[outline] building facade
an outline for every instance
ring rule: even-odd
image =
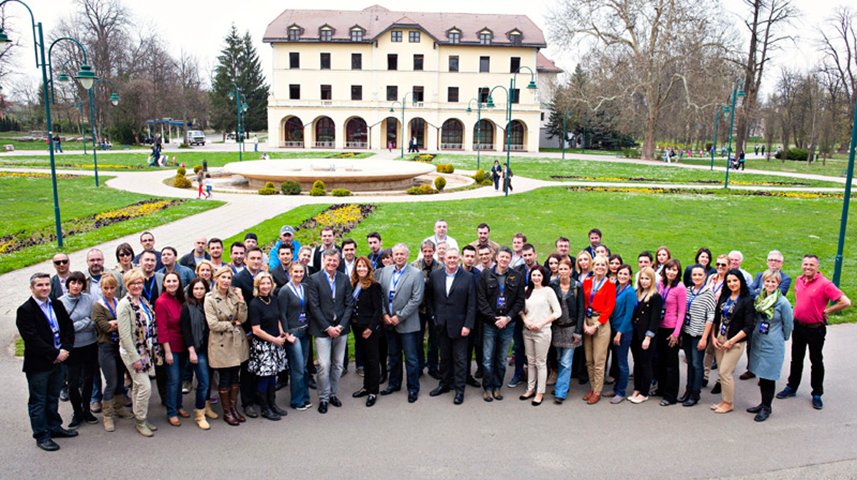
[[[399,148],[414,138],[421,150],[500,151],[506,149],[506,109],[512,77],[516,86],[511,91],[512,110],[509,141],[513,151],[538,151],[541,113],[538,90],[527,88],[531,81],[541,85],[546,84],[538,76],[556,74],[538,71],[540,49],[546,46],[542,32],[527,16],[401,12],[392,12],[377,5],[358,11],[286,10],[268,26],[263,41],[273,46],[272,86],[268,104],[269,147],[339,149]],[[489,92],[494,108],[487,107]]]

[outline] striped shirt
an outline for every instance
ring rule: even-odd
[[[701,337],[704,333],[705,323],[713,323],[715,310],[715,296],[713,291],[707,284],[698,294],[694,296],[697,291],[697,287],[689,287],[687,293],[687,299],[688,303],[687,314],[690,319],[690,325],[685,321],[682,330],[684,334],[694,337]]]

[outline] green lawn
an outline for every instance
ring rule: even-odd
[[[576,176],[601,177],[608,182],[616,182],[610,178],[643,178],[667,182],[686,182],[696,180],[709,180],[724,181],[724,173],[682,168],[656,162],[642,165],[599,161],[591,161],[568,158],[564,160],[555,158],[521,157],[512,157],[511,162],[513,174],[530,178],[545,180],[564,180],[551,178],[551,176]],[[474,155],[462,155],[440,154],[434,160],[434,164],[443,163],[451,163],[458,168],[476,171],[478,158]],[[758,182],[762,181],[783,182],[789,180],[782,177],[731,172],[730,181]],[[488,173],[495,159],[505,166],[506,156],[481,155],[480,167]],[[817,187],[842,187],[842,184],[828,182],[798,179],[794,181]],[[570,181],[587,181],[582,179],[566,179]]]
[[[806,253],[816,253],[821,259],[821,268],[825,275],[832,277],[842,200],[756,197],[634,194],[583,192],[569,192],[561,187],[551,187],[518,195],[461,201],[383,204],[350,234],[358,242],[360,255],[367,252],[365,237],[371,230],[380,232],[387,247],[402,241],[410,246],[412,259],[416,257],[419,242],[432,233],[434,219],[443,218],[448,221],[450,234],[462,245],[475,239],[475,226],[484,221],[492,226],[492,239],[508,246],[514,233],[524,231],[535,246],[541,262],[553,249],[553,242],[559,235],[571,238],[574,254],[587,245],[587,231],[598,226],[604,233],[604,242],[636,269],[636,255],[643,250],[654,251],[659,245],[667,245],[684,266],[691,261],[697,249],[705,245],[717,255],[738,248],[745,256],[744,268],[754,274],[764,268],[767,252],[773,248],[782,251],[786,260],[784,271],[794,278],[799,274],[799,258]],[[250,229],[262,238],[275,239],[278,228],[284,224],[295,225],[326,207],[322,205],[301,207]],[[854,246],[845,250],[843,272],[853,272],[857,264]],[[846,273],[841,286],[847,295],[857,298],[857,280]],[[857,322],[857,307],[833,317],[834,322]],[[857,238],[857,226],[852,221],[848,233],[850,238]],[[805,224],[810,217],[814,220],[811,229]]]
[[[618,157],[622,157],[623,155],[622,151],[616,151],[596,150],[592,149],[585,151],[581,149],[577,148],[566,148],[565,151],[566,155],[576,153],[576,154],[599,155]],[[561,153],[563,150],[560,148],[540,148],[539,152]]]
[[[41,150],[47,153],[48,144],[44,141],[23,141],[17,138],[6,136],[5,135],[0,138],[0,149],[4,145],[13,145],[15,151],[19,151],[24,150],[29,151],[31,150],[36,151]],[[64,141],[60,144],[63,150],[83,150],[83,142],[77,141]],[[135,149],[142,149],[151,148],[144,145],[139,146],[131,145],[128,146],[124,145],[114,144],[113,150],[121,150],[126,148]],[[91,139],[86,142],[87,150],[91,149],[92,145]]]
[[[0,211],[0,237],[16,233],[25,229],[29,231],[45,228],[53,232],[54,221],[53,198],[50,179],[18,178],[0,177],[0,200],[4,206]],[[152,197],[112,189],[103,185],[97,189],[92,178],[58,179],[61,219],[65,221],[114,209],[121,208]],[[64,251],[75,251],[119,237],[186,217],[222,205],[222,202],[189,202],[160,211],[153,215],[139,217],[82,234],[64,238]],[[55,242],[26,248],[17,252],[0,255],[0,274],[37,263],[49,258],[57,252]],[[101,177],[103,183],[111,177]]]
[[[175,163],[185,163],[190,171],[194,165],[201,164],[204,159],[208,161],[208,165],[215,167],[239,161],[238,152],[205,152],[182,149],[178,150],[171,150],[166,151],[171,163],[175,157]],[[130,153],[111,153],[98,151],[98,158],[99,169],[110,170],[112,166],[141,166],[147,169],[158,168],[148,166],[149,151]],[[46,168],[50,166],[50,159],[46,154],[35,156],[0,156],[0,167],[13,167]],[[69,155],[59,154],[54,157],[59,169],[92,169],[93,161],[93,155]],[[341,152],[324,151],[314,152],[279,152],[269,152],[271,159],[312,158],[324,158]],[[244,160],[259,160],[262,152],[246,152],[242,155]],[[353,158],[360,159],[372,156],[372,152],[361,152]],[[112,168],[114,170],[127,171],[127,168]],[[69,164],[77,166],[64,166]]]
[[[786,160],[785,162],[776,159],[766,160],[763,158],[748,158],[746,161],[746,168],[751,169],[782,172],[806,174],[806,173],[836,177],[843,177],[842,170],[846,169],[848,162],[847,157],[843,158],[839,158],[829,159],[825,162],[819,161],[811,163],[808,172],[806,161],[794,161]],[[680,162],[685,164],[700,165],[710,165],[710,159],[701,159],[697,158],[689,159],[685,158]],[[725,166],[725,158],[719,158],[715,157],[715,166]]]

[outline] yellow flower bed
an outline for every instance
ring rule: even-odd
[[[363,220],[360,208],[355,205],[349,205],[342,208],[332,210],[328,210],[312,218],[321,226],[343,224],[353,222],[359,222]]]
[[[168,200],[162,200],[153,203],[149,203],[142,205],[134,205],[118,209],[100,213],[95,218],[96,221],[100,221],[118,218],[134,218],[149,215],[157,212],[169,206],[171,202]]]
[[[52,178],[51,174],[47,173],[25,172],[0,172],[0,177],[11,178]],[[72,179],[83,178],[83,176],[62,174],[57,174],[56,177],[63,179]]]

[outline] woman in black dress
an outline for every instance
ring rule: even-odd
[[[273,277],[266,272],[261,272],[254,281],[254,297],[251,301],[248,308],[248,317],[252,327],[253,336],[250,348],[249,371],[257,375],[257,402],[260,407],[262,416],[270,420],[278,420],[288,413],[278,407],[275,400],[276,375],[285,369],[286,357],[285,351],[283,346],[286,341],[293,342],[297,339],[283,331],[278,303],[272,296],[274,285]]]
[[[352,318],[352,327],[354,334],[356,349],[363,356],[364,374],[364,380],[363,387],[353,394],[354,399],[367,396],[366,407],[374,406],[379,390],[379,381],[380,373],[378,344],[382,313],[383,294],[380,284],[373,278],[371,265],[367,257],[361,256],[356,260],[354,270],[351,277],[354,301],[354,312]]]

